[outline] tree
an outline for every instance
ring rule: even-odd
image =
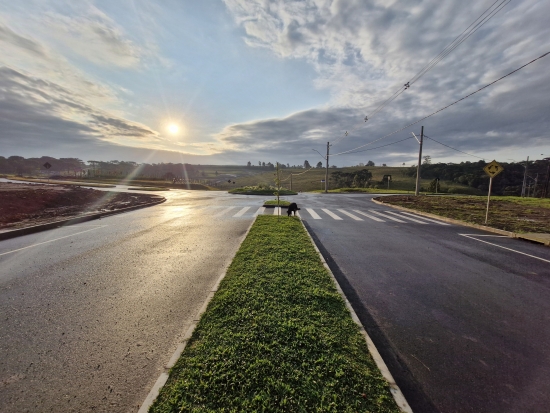
[[[247,162],[247,167],[249,167],[249,169],[252,165],[250,161]]]
[[[427,155],[423,157],[424,161],[423,164],[426,165],[431,165],[432,161],[431,163],[431,156]]]
[[[322,168],[323,166],[322,167],[322,163],[323,162],[319,161],[316,166],[316,168]]]
[[[384,163],[384,164],[381,165],[384,167],[388,166]]]
[[[369,167],[375,166],[375,163],[373,161],[369,160],[366,165],[367,166],[371,166]]]
[[[440,192],[440,186],[439,179],[435,178],[437,179],[432,180],[429,185],[428,188],[428,192]]]
[[[311,167],[308,161],[306,160],[305,160],[303,165],[305,169],[311,168]]]
[[[262,162],[261,166],[264,167],[266,166],[265,162]]]

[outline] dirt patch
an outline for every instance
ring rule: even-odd
[[[19,228],[95,212],[110,211],[152,202],[159,197],[152,195],[101,191],[70,186],[58,186],[31,184],[7,183],[0,183],[0,229],[6,229]]]
[[[387,196],[375,199],[381,202],[400,206],[480,225],[485,225],[486,198],[478,197],[455,197],[447,196],[443,197],[421,196]],[[498,200],[491,200],[488,223],[490,227],[513,232],[528,233],[550,233],[550,207],[541,205],[525,204],[516,201]]]

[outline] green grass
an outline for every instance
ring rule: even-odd
[[[127,189],[129,190],[133,190],[148,191],[168,191],[171,189],[164,187],[131,187]]]
[[[414,190],[410,191],[402,190],[383,189],[365,188],[339,188],[337,189],[329,189],[328,192],[331,193],[383,193],[398,194],[402,193],[405,194],[409,194],[414,193]],[[312,192],[319,193],[323,193],[325,190],[313,190]]]
[[[54,184],[63,185],[84,186],[88,187],[107,188],[112,188],[116,185],[106,184],[90,183],[84,182],[70,181],[66,181],[50,179],[51,180],[45,179],[28,178],[14,177],[10,177],[9,180],[25,181],[37,183]]]
[[[275,205],[286,206],[290,205],[290,202],[285,200],[279,200],[279,204],[276,199],[274,200],[268,200],[264,201],[263,205],[265,206],[268,205]]]
[[[152,413],[183,412],[399,412],[386,384],[370,355],[364,340],[309,239],[298,218],[259,216],[242,244],[216,294],[203,315],[182,355],[170,373],[170,377],[151,409]]]
[[[274,195],[274,189],[270,188],[257,188],[246,187],[242,188],[237,188],[227,191],[232,194],[253,195]],[[281,189],[280,191],[280,195],[296,195],[297,193],[289,190]]]

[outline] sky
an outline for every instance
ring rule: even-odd
[[[392,166],[417,164],[418,145],[411,133],[419,134],[422,125],[426,136],[423,152],[435,162],[491,161],[507,162],[550,157],[550,55],[461,102],[415,125],[407,126],[550,51],[550,3],[536,0],[510,0],[498,13],[409,88],[403,86],[493,4],[495,0],[293,0],[156,0],[97,0],[0,0],[0,155],[75,157],[88,161],[185,162],[195,164],[244,164],[248,162],[317,163],[331,141],[330,165],[348,166],[371,161]],[[396,92],[402,92],[379,112],[374,110]]]

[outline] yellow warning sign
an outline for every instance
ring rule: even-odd
[[[503,166],[494,160],[492,162],[487,165],[483,168],[486,173],[492,178],[499,174],[500,173],[504,170]]]

